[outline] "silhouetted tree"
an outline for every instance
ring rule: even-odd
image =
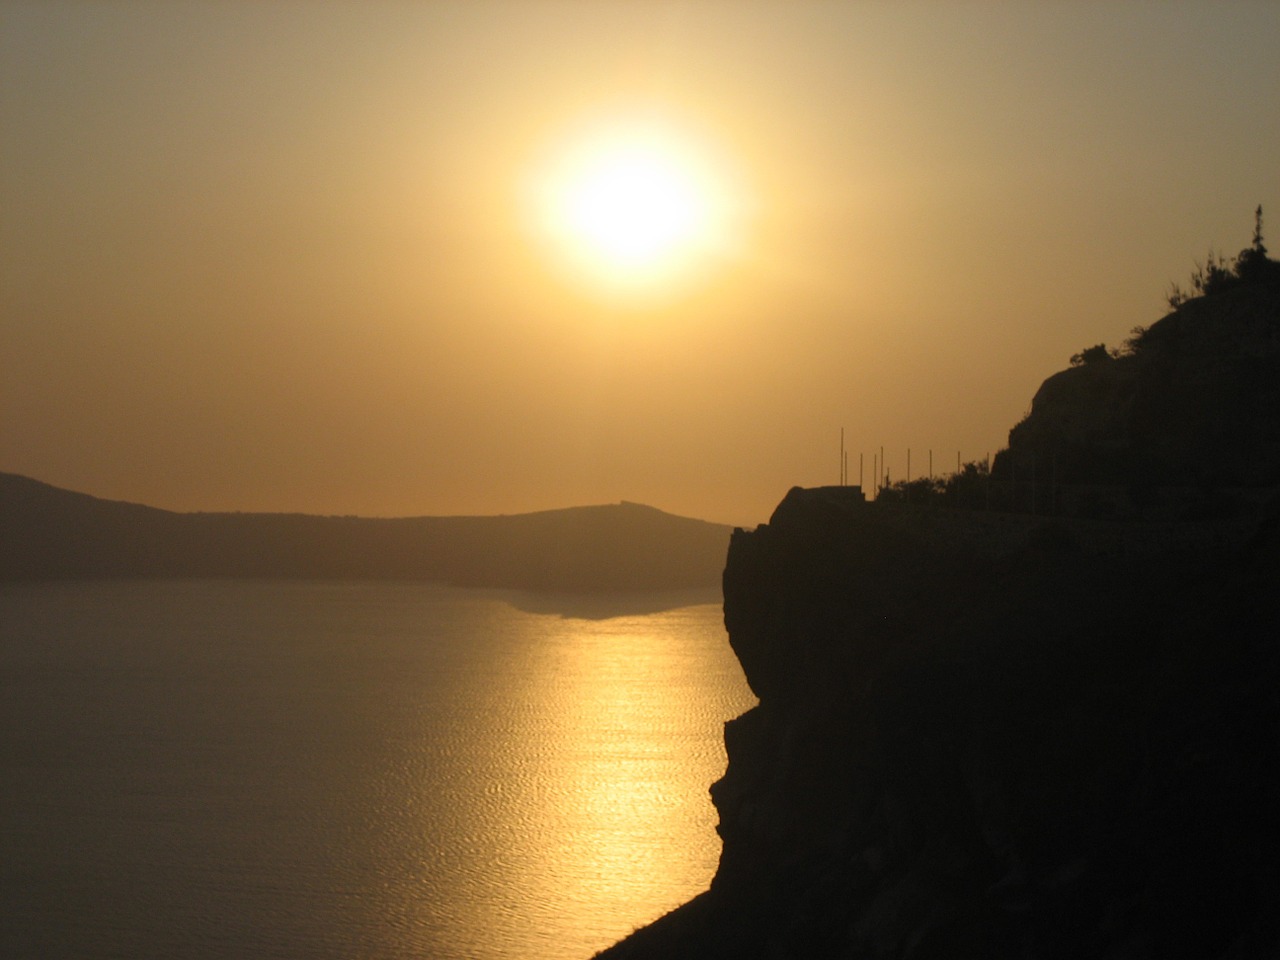
[[[982,509],[988,505],[989,496],[988,483],[989,479],[988,466],[985,461],[974,461],[963,465],[960,471],[935,477],[922,477],[909,481],[898,481],[882,488],[877,497],[877,502],[908,504],[915,506],[942,506],[967,509]]]
[[[1236,273],[1241,281],[1253,283],[1266,280],[1276,272],[1277,263],[1267,258],[1267,249],[1263,240],[1262,208],[1260,204],[1255,210],[1255,226],[1251,247],[1241,251],[1236,260]]]
[[[1263,241],[1262,208],[1260,204],[1255,211],[1255,225],[1251,246],[1243,250],[1235,258],[1228,258],[1210,250],[1204,264],[1198,263],[1190,278],[1191,289],[1187,291],[1174,282],[1166,298],[1169,306],[1176,310],[1189,300],[1202,296],[1212,296],[1239,285],[1263,282],[1280,282],[1280,263],[1267,258],[1267,249]]]
[[[921,477],[910,481],[900,480],[882,488],[877,497],[877,502],[900,503],[909,503],[913,505],[925,505],[937,502],[942,491],[944,481],[940,478]]]
[[[1086,365],[1113,359],[1113,354],[1109,352],[1104,343],[1099,343],[1071,356],[1070,361],[1072,366]]]
[[[1131,329],[1130,336],[1125,339],[1122,344],[1122,352],[1131,355],[1136,353],[1149,344],[1148,334],[1150,328],[1144,325],[1137,325]]]
[[[989,483],[990,479],[988,463],[984,460],[965,463],[961,470],[946,477],[943,482],[944,497],[948,506],[970,509],[981,509],[989,505]]]

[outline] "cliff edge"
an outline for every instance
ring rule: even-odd
[[[760,704],[727,725],[728,771],[712,789],[725,845],[711,891],[600,956],[611,959],[645,957],[830,958],[1193,958],[1274,956],[1280,946],[1280,830],[1280,709],[1278,668],[1280,539],[1274,519],[1232,537],[1204,536],[1179,550],[1125,552],[1092,544],[1066,521],[1023,518],[1012,530],[961,521],[946,540],[924,541],[904,512],[838,502],[818,491],[792,490],[765,527],[734,533],[724,576],[725,617],[733,647]]]
[[[997,455],[993,473],[1000,482],[1037,475],[1039,484],[1111,486],[1122,488],[1130,501],[1110,514],[1151,515],[1160,487],[1189,491],[1165,506],[1183,506],[1173,514],[1202,514],[1216,502],[1219,507],[1235,498],[1227,491],[1280,485],[1280,264],[1262,256],[1258,277],[1229,275],[1211,294],[1189,299],[1148,328],[1136,328],[1125,348],[1108,353],[1102,344],[1077,356],[1073,366],[1048,378],[1034,396],[1028,416],[1010,430],[1008,448]],[[1083,496],[1062,505],[1075,512],[1103,514]]]
[[[1092,347],[1046,381],[991,471],[972,469],[984,509],[947,511],[925,497],[913,504],[859,503],[837,489],[791,490],[765,526],[733,533],[723,577],[725,624],[759,706],[725,725],[728,771],[711,789],[724,848],[711,890],[600,955],[608,960],[663,958],[986,960],[1208,960],[1280,956],[1280,292],[1280,264],[1265,258],[1260,212],[1253,250],[1195,280],[1200,297],[1170,297],[1175,312],[1135,335],[1126,352]]]

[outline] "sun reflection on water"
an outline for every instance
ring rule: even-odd
[[[521,732],[526,741],[509,745],[509,760],[488,784],[487,795],[506,828],[490,838],[497,885],[484,905],[494,923],[511,921],[513,910],[534,928],[547,956],[586,957],[707,888],[720,854],[708,787],[724,770],[722,723],[751,706],[752,698],[730,654],[720,659],[721,669],[708,670],[707,645],[727,645],[716,608],[696,607],[656,614],[599,620],[536,619],[540,636],[520,654],[524,681],[494,718],[496,731]]]
[[[707,788],[723,771],[722,723],[753,703],[713,603],[634,615],[575,619],[520,609],[489,593],[413,584],[207,582],[10,585],[0,592],[0,616],[13,638],[0,648],[14,748],[0,758],[9,845],[0,872],[15,900],[6,932],[22,956],[181,956],[201,960],[246,956],[303,956],[317,960],[580,960],[696,894],[712,877],[720,849]]]

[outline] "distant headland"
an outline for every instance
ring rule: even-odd
[[[380,519],[293,514],[179,513],[72,492],[14,474],[0,473],[0,581],[105,578],[297,578],[419,580],[462,586],[577,593],[689,590],[718,587],[730,527],[677,516],[634,503],[581,507],[507,516]]]

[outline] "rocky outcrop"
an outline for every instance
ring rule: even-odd
[[[1115,485],[1126,487],[1185,486],[1205,489],[1280,485],[1280,289],[1280,280],[1238,285],[1213,295],[1190,300],[1140,334],[1132,353],[1113,359],[1106,357],[1059,372],[1045,381],[1034,397],[1028,417],[1010,431],[1008,449],[997,456],[994,473],[1003,483],[1019,472],[1025,482],[1033,463],[1038,463],[1040,483]]]
[[[1275,956],[1280,950],[1280,708],[1277,642],[1280,632],[1280,539],[1275,518],[1259,520],[1248,533],[1153,553],[1095,549],[1065,521],[1027,518],[997,539],[981,523],[929,541],[921,525],[874,505],[857,505],[820,491],[792,490],[765,527],[734,533],[724,575],[725,621],[759,706],[727,724],[728,770],[712,789],[725,845],[711,891],[602,955],[609,958],[733,957],[738,958],[1195,958]]]
[[[840,490],[792,490],[765,526],[733,534],[723,579],[725,625],[759,705],[727,725],[728,770],[712,788],[724,848],[710,891],[602,955],[613,960],[652,958],[1080,960],[1205,960],[1280,956],[1280,383],[1280,264],[1265,258],[1259,213],[1255,247],[1196,285],[1202,293],[1136,336],[1125,356],[1085,350],[1079,365],[1047,379],[988,475],[974,471],[982,510],[970,513],[852,501]]]

